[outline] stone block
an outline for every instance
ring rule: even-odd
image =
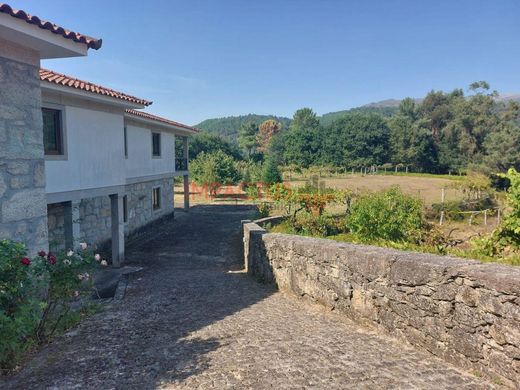
[[[2,222],[4,223],[18,221],[38,217],[46,216],[46,200],[44,191],[40,189],[31,189],[29,190],[23,190],[15,193],[7,200],[3,202],[1,206],[2,212]]]

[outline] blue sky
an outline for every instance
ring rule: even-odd
[[[140,0],[24,1],[12,0],[10,5],[85,34],[103,38],[103,46],[99,51],[89,50],[89,57],[45,61],[42,66],[155,101],[148,111],[190,124],[195,124],[207,118],[252,113],[292,116],[295,110],[305,106],[313,108],[318,114],[349,108],[389,98],[422,97],[431,89],[450,90],[483,79],[500,92],[520,92],[520,0],[361,0],[357,1],[323,0],[183,0]]]

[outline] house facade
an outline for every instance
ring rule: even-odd
[[[99,245],[111,243],[112,263],[117,266],[123,261],[125,237],[160,219],[173,216],[173,181],[175,176],[183,176],[186,189],[188,182],[187,159],[188,137],[198,130],[188,126],[141,111],[152,102],[92,83],[40,68],[40,59],[82,55],[86,55],[88,49],[99,49],[102,41],[71,32],[5,5],[0,3],[0,169],[0,239],[7,238],[25,242],[31,254],[43,249],[63,250],[76,247],[83,241]],[[175,156],[175,138],[180,138],[184,146],[184,156]],[[185,206],[188,207],[188,193],[185,193]]]

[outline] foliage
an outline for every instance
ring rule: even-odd
[[[252,122],[247,122],[242,125],[239,130],[238,144],[242,149],[248,159],[252,158],[254,153],[255,153],[258,146],[257,136],[258,132],[258,126]]]
[[[40,303],[36,296],[37,285],[35,285],[36,275],[31,264],[31,260],[26,257],[25,248],[23,244],[2,240],[0,246],[0,367],[12,367],[18,360],[23,352],[32,345],[31,338],[38,325],[40,313]]]
[[[230,156],[236,160],[241,160],[242,158],[240,151],[236,143],[231,142],[216,134],[214,134],[203,132],[192,137],[189,142],[189,155],[190,159],[195,159],[201,152],[212,153],[220,150],[221,151]],[[176,150],[176,156],[182,156],[182,148]],[[180,143],[182,147],[182,142],[180,142]]]
[[[347,217],[347,226],[352,232],[362,239],[370,240],[379,239],[389,240],[397,242],[404,241],[417,242],[420,238],[422,223],[422,205],[420,200],[404,194],[399,187],[391,187],[390,189],[363,195],[356,199],[350,209],[350,213]]]
[[[264,218],[269,216],[271,212],[272,208],[271,204],[267,202],[262,202],[257,206],[258,210],[259,218]]]
[[[262,179],[263,183],[268,184],[280,183],[283,182],[282,176],[275,161],[271,158],[267,158],[264,165],[262,175]]]
[[[356,168],[374,165],[381,165],[389,160],[389,129],[383,117],[377,114],[367,114],[355,113],[346,116],[324,129],[322,153],[323,155],[322,160],[324,163],[351,168]]]
[[[475,247],[484,253],[491,256],[499,255],[503,257],[516,256],[520,256],[520,173],[511,167],[504,176],[511,182],[510,186],[508,190],[506,199],[509,210],[502,220],[500,225],[493,233],[490,237],[474,241]]]
[[[209,191],[212,196],[215,196],[219,187],[224,184],[236,184],[240,179],[240,175],[232,158],[219,150],[213,153],[207,153],[203,152],[195,159],[190,164],[190,174],[195,182],[202,185],[207,186]]]
[[[239,128],[245,123],[251,122],[258,126],[267,120],[272,119],[282,124],[283,128],[287,128],[291,121],[289,118],[269,115],[264,115],[248,114],[250,115],[237,116],[209,119],[199,123],[196,127],[210,133],[217,134],[230,141],[236,143],[238,138]]]
[[[326,237],[336,235],[346,231],[344,221],[342,218],[326,215],[315,215],[305,212],[292,219],[283,223],[277,228],[273,229],[273,231],[286,232],[290,233],[321,237]]]
[[[315,113],[310,108],[303,108],[295,112],[293,119],[288,131],[282,134],[283,151],[282,152],[284,162],[288,164],[295,164],[301,167],[308,167],[319,162],[320,151],[321,147],[321,135],[319,122]]]
[[[90,271],[101,259],[99,255],[93,256],[86,248],[86,244],[82,244],[85,248],[80,251],[57,255],[50,253],[40,252],[36,258],[32,259],[26,257],[24,244],[3,240],[0,244],[0,336],[0,367],[11,368],[15,365],[25,351],[35,344],[45,342],[58,330],[62,330],[74,322],[72,318],[77,317],[78,313],[71,313],[71,303],[84,293],[92,291]]]
[[[274,119],[269,119],[260,124],[259,129],[257,136],[258,150],[263,153],[267,152],[273,137],[277,135],[282,129],[282,124]]]

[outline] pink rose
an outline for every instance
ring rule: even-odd
[[[31,260],[29,258],[25,257],[23,258],[22,258],[20,262],[22,265],[29,266],[31,264]]]

